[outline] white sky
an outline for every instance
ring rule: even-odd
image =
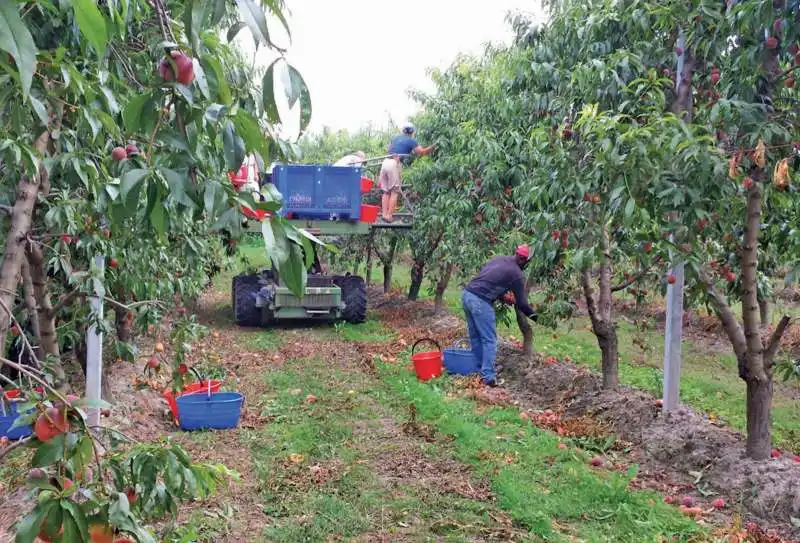
[[[371,122],[377,125],[385,125],[389,117],[400,124],[415,112],[415,103],[406,96],[409,88],[429,90],[433,87],[425,71],[430,67],[447,68],[459,53],[480,53],[485,43],[509,42],[512,33],[504,17],[508,11],[525,11],[540,17],[542,12],[538,0],[408,0],[404,2],[390,2],[386,0],[288,0],[292,43],[286,56],[290,63],[298,69],[310,88],[313,111],[310,131],[318,131],[324,126],[354,130]],[[245,28],[236,40],[250,55],[255,48],[250,34]],[[270,31],[274,40],[281,44],[287,43],[277,22],[270,20]],[[276,55],[262,48],[256,55],[258,65],[267,65]],[[297,123],[288,120],[286,129]]]

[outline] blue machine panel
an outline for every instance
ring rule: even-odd
[[[360,187],[362,168],[354,167],[340,167],[316,165],[276,165],[273,171],[273,183],[283,197],[284,205],[281,211],[282,215],[292,214],[295,219],[341,219],[356,220],[360,219],[361,192]]]

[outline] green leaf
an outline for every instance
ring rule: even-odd
[[[42,443],[38,446],[31,461],[32,467],[43,467],[48,466],[64,455],[65,434],[60,434],[48,442]]]
[[[210,22],[210,26],[213,27],[217,26],[223,18],[226,12],[227,4],[227,0],[214,0],[214,6]]]
[[[120,107],[112,91],[108,87],[104,86],[100,88],[107,101],[108,107],[112,114],[117,115],[120,111]]]
[[[260,6],[252,0],[236,0],[237,5],[242,19],[250,29],[253,36],[256,42],[266,45],[270,45],[269,35],[266,18],[264,13]]]
[[[94,116],[92,114],[88,108],[83,108],[83,114],[90,126],[92,134],[92,139],[96,138],[99,133],[102,126],[101,122]]]
[[[188,174],[182,174],[170,169],[162,168],[160,171],[164,176],[170,189],[170,196],[177,202],[190,208],[196,207],[196,203],[188,194],[190,187]]]
[[[188,0],[185,5],[183,21],[186,34],[195,53],[199,52],[200,46],[199,34],[205,26],[205,22],[209,14],[209,8],[213,7],[208,0]]]
[[[238,232],[241,228],[241,216],[239,210],[235,208],[230,208],[224,212],[211,228],[215,231],[227,230],[231,232]]]
[[[275,124],[280,123],[280,118],[275,97],[275,79],[274,77],[275,67],[281,59],[277,59],[268,66],[262,80],[262,104],[265,112],[270,123]]]
[[[274,265],[279,268],[280,262],[285,261],[288,257],[288,250],[287,241],[280,223],[278,217],[271,217],[270,220],[266,220],[262,222],[262,236],[264,240],[267,255]]]
[[[33,543],[36,539],[41,527],[45,511],[38,504],[33,510],[15,525],[16,532],[15,543]]]
[[[233,122],[228,119],[223,128],[223,147],[226,164],[228,170],[235,171],[241,167],[246,153],[244,148],[243,141],[237,136]]]
[[[88,523],[83,511],[77,504],[70,500],[62,499],[60,504],[67,512],[63,519],[64,532],[63,541],[89,541]]]
[[[215,181],[211,181],[205,184],[204,199],[205,211],[208,216],[213,216],[219,202],[223,195],[223,189],[219,182]]]
[[[29,99],[35,111],[43,126],[48,126],[49,122],[49,117],[45,106],[42,102],[32,95],[30,95]]]
[[[130,505],[126,495],[123,493],[117,493],[117,499],[112,502],[109,508],[109,522],[114,525],[124,525],[127,523],[130,516]]]
[[[36,59],[37,49],[31,34],[28,28],[19,15],[20,3],[8,0],[0,0],[0,49],[10,54],[15,60],[24,99],[28,97],[36,67]]]
[[[197,58],[193,58],[193,63],[195,79],[202,94],[207,100],[211,98],[211,94],[205,72],[201,64]]]
[[[121,185],[120,189],[122,198],[126,199],[132,190],[138,192],[141,187],[141,183],[148,174],[148,170],[142,169],[133,169],[124,174],[121,180]]]
[[[307,269],[304,264],[304,260],[301,247],[293,242],[289,244],[290,251],[288,260],[282,265],[279,271],[281,278],[292,293],[302,300],[307,280]]]
[[[626,205],[624,213],[626,218],[630,218],[632,215],[635,209],[635,201],[632,197],[631,199],[629,199]]]
[[[159,239],[163,239],[165,236],[167,228],[167,219],[164,208],[163,201],[157,199],[152,209],[150,215],[150,221],[157,234]]]
[[[241,30],[247,26],[247,23],[239,21],[232,25],[229,29],[227,33],[227,42],[231,42]]]
[[[75,19],[82,33],[87,40],[93,47],[99,55],[104,55],[108,40],[108,31],[106,21],[99,9],[97,2],[90,0],[73,0]]]
[[[226,105],[232,104],[232,96],[230,88],[226,80],[225,74],[219,61],[215,58],[208,56],[201,58],[201,63],[204,67],[206,76],[210,78],[209,86],[216,92],[219,102]]]
[[[73,458],[80,471],[87,467],[92,460],[93,448],[91,438],[87,436],[83,436],[75,450]]]
[[[286,18],[277,0],[265,0],[266,5],[268,6],[273,15],[275,15],[280,21],[284,27],[291,42],[292,37],[291,35],[291,31]]]
[[[265,137],[257,120],[249,113],[243,109],[239,109],[233,119],[234,124],[238,135],[244,140],[246,153],[254,151],[260,154],[265,161],[269,161],[270,153],[269,144]]]
[[[77,401],[73,403],[73,406],[83,408],[107,409],[111,408],[111,404],[105,401],[98,399],[94,399],[82,398]]]
[[[289,71],[292,88],[299,88],[299,98],[301,110],[300,113],[300,136],[304,133],[310,123],[312,112],[312,108],[310,92],[304,80],[299,72],[293,67],[289,65]]]
[[[146,94],[134,96],[128,102],[124,109],[122,114],[125,127],[128,132],[135,132],[139,130],[141,123],[142,111],[146,103],[151,99],[152,95],[151,93],[146,93]]]
[[[194,101],[193,92],[191,88],[185,85],[179,83],[175,83],[174,87],[181,95],[186,101],[190,105],[194,105]]]
[[[291,76],[291,69],[289,65],[285,65],[285,70],[282,75],[282,82],[284,87],[284,91],[287,101],[288,107],[291,109],[296,103],[300,96],[301,90],[299,81]]]

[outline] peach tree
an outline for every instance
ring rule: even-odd
[[[458,170],[436,172],[448,182],[458,183],[468,171],[476,186],[491,184],[493,193],[479,195],[475,204],[486,207],[498,199],[498,190],[508,180],[520,225],[503,221],[490,231],[499,238],[512,233],[535,237],[533,278],[551,292],[542,312],[545,323],[569,313],[567,301],[574,288],[581,291],[603,354],[604,382],[614,387],[618,380],[613,294],[643,281],[669,284],[675,279],[666,273],[667,263],[687,263],[691,299],[711,301],[732,341],[748,391],[748,454],[760,458],[769,453],[769,412],[772,364],[789,321],[787,317],[762,341],[758,300],[768,297],[770,271],[797,263],[791,218],[796,217],[796,190],[790,181],[797,164],[793,148],[797,132],[795,76],[797,63],[798,2],[731,2],[729,10],[724,3],[706,1],[688,5],[683,2],[549,2],[549,21],[540,28],[516,18],[518,62],[487,54],[480,62],[491,67],[508,64],[492,82],[474,84],[453,69],[451,85],[423,103],[433,124],[442,119],[441,133],[458,145],[449,150],[461,160]],[[745,302],[740,324],[729,308],[738,298]],[[452,210],[465,201],[465,194],[452,193]],[[479,245],[480,230],[468,230]]]
[[[262,203],[234,191],[227,176],[252,152],[262,164],[292,152],[292,146],[276,138],[275,73],[282,68],[289,74],[286,95],[290,106],[299,105],[302,131],[310,119],[310,96],[301,75],[281,59],[265,73],[260,86],[252,83],[253,68],[229,42],[245,27],[258,43],[282,54],[284,49],[272,41],[267,17],[286,27],[282,2],[125,0],[99,3],[82,0],[67,3],[46,0],[38,2],[11,1],[0,3],[0,82],[0,170],[4,244],[0,264],[0,336],[6,368],[42,387],[42,394],[26,390],[27,401],[18,407],[35,426],[34,438],[0,446],[2,456],[23,447],[33,449],[31,479],[36,505],[17,525],[17,541],[48,540],[71,541],[155,541],[147,522],[163,514],[174,514],[177,501],[203,497],[230,474],[224,467],[193,464],[178,445],[125,447],[114,453],[85,422],[82,410],[109,406],[64,396],[68,386],[61,362],[65,343],[82,344],[86,328],[98,318],[86,310],[86,298],[101,291],[123,321],[140,319],[143,330],[169,313],[188,322],[193,320],[180,312],[183,303],[197,295],[222,264],[220,238],[234,239],[242,233],[242,206],[274,211],[280,207],[279,195],[267,195]],[[292,250],[269,255],[296,292],[303,288],[302,251]],[[279,243],[314,243],[275,214],[265,223]],[[5,358],[8,330],[14,331],[30,365]],[[198,331],[188,323],[173,339],[183,347]],[[101,273],[93,264],[96,255],[105,255],[106,273]],[[183,362],[179,348],[171,370],[180,376]]]

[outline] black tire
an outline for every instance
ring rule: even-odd
[[[367,300],[366,285],[363,278],[355,276],[342,277],[339,285],[342,290],[342,299],[345,305],[343,312],[344,319],[349,323],[356,324],[360,324],[366,322],[367,310]]]
[[[256,307],[256,301],[254,296],[261,288],[260,275],[238,275],[233,278],[232,287],[232,299],[234,318],[237,325],[248,327],[257,327],[261,325],[262,321],[261,308]]]

